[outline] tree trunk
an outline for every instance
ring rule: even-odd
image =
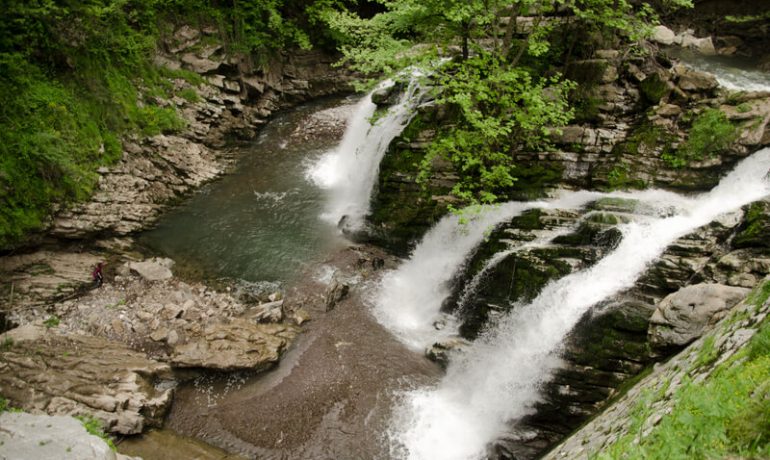
[[[469,57],[469,45],[470,25],[470,21],[463,23],[462,27],[463,31],[462,36],[462,59],[466,61]]]

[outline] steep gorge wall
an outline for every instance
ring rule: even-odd
[[[517,182],[507,191],[507,199],[526,200],[541,197],[556,188],[600,190],[655,187],[686,191],[705,191],[716,185],[721,174],[743,157],[770,143],[770,96],[765,93],[732,94],[719,88],[714,76],[676,64],[650,44],[648,57],[629,57],[616,50],[598,50],[592,59],[573,62],[567,69],[567,75],[580,83],[584,95],[577,114],[577,121],[563,128],[561,134],[553,136],[551,149],[535,152],[519,151],[510,153],[515,158]],[[458,179],[450,163],[435,161],[433,167],[434,175],[428,183],[417,184],[418,166],[435,134],[438,126],[452,121],[445,107],[429,106],[423,107],[404,132],[391,145],[381,165],[378,186],[372,202],[371,224],[377,231],[376,240],[399,252],[404,252],[447,211],[447,204],[459,204],[448,194]],[[698,119],[715,110],[724,113],[737,134],[722,148],[701,158],[681,160],[682,152],[690,142],[689,132]]]
[[[274,112],[315,98],[352,91],[350,72],[331,66],[337,58],[322,51],[286,51],[274,56],[264,65],[255,69],[244,56],[226,54],[223,43],[212,29],[181,26],[161,45],[154,64],[173,70],[184,69],[199,75],[201,81],[176,78],[170,82],[178,93],[188,97],[156,98],[158,106],[174,108],[185,121],[186,127],[179,133],[158,135],[146,138],[135,136],[123,140],[123,158],[114,166],[100,169],[98,187],[90,200],[60,211],[54,218],[48,233],[55,238],[76,239],[95,237],[125,236],[150,226],[168,204],[227,171],[234,159],[232,151],[226,147],[233,141],[255,139],[259,129]]]
[[[587,423],[544,457],[546,459],[574,459],[602,455],[612,458],[622,454],[624,448],[640,453],[642,448],[636,443],[642,443],[671,417],[680,416],[676,412],[685,392],[702,391],[703,401],[717,401],[721,395],[705,393],[705,389],[715,378],[717,369],[725,376],[746,365],[747,361],[766,359],[767,348],[762,348],[761,341],[766,340],[768,328],[767,314],[770,310],[767,294],[769,285],[766,278],[746,301],[722,314],[723,319],[713,326],[712,330],[664,363],[654,367],[649,375],[640,380],[595,418]],[[742,404],[738,409],[723,407],[716,411],[690,414],[700,419],[681,429],[681,433],[668,432],[665,450],[671,455],[683,446],[695,457],[699,451],[715,448],[708,434],[701,439],[686,439],[694,433],[698,436],[698,426],[706,426],[712,433],[726,431],[728,436],[719,439],[720,448],[729,451],[732,444],[739,444],[732,436],[743,436],[740,430],[748,427],[748,431],[763,432],[762,422],[751,419],[752,404],[760,408],[767,393],[767,374],[755,380],[744,379],[741,383],[750,387],[747,395],[737,388],[725,387],[729,391],[736,393],[729,398],[735,404]],[[749,425],[742,427],[725,424],[737,412],[739,418],[749,417]],[[766,337],[752,345],[752,339],[758,333]],[[756,402],[745,405],[746,399]],[[715,422],[719,426],[707,427]],[[741,416],[741,410],[747,411]]]

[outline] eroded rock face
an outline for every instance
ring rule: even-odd
[[[658,305],[650,320],[649,336],[651,345],[660,348],[685,346],[698,338],[725,315],[729,310],[747,295],[750,289],[714,284],[704,283],[684,287],[678,291],[664,298]]]
[[[56,415],[90,415],[102,421],[107,431],[122,434],[138,434],[147,426],[160,426],[171,401],[174,383],[170,367],[166,364],[155,362],[121,344],[101,338],[72,334],[59,334],[55,330],[33,325],[26,325],[3,334],[0,339],[4,345],[0,353],[0,392],[15,406],[29,412]]]
[[[156,65],[174,70],[183,68],[200,75],[203,82],[195,85],[179,77],[170,82],[177,93],[183,91],[195,97],[154,98],[153,102],[162,107],[175,109],[186,126],[174,134],[166,133],[144,138],[134,137],[123,140],[123,158],[115,166],[98,170],[101,177],[97,188],[90,200],[62,211],[56,216],[50,229],[52,236],[67,239],[78,239],[108,235],[126,235],[148,227],[164,211],[167,204],[224,173],[232,163],[232,155],[224,149],[229,138],[254,139],[258,129],[277,110],[316,98],[352,90],[350,72],[333,66],[335,58],[319,51],[296,51],[272,58],[261,70],[253,69],[244,56],[228,56],[212,30],[200,30],[184,24],[162,42],[155,60]]]
[[[78,336],[93,335],[119,342],[156,360],[169,363],[175,367],[202,367],[223,370],[246,369],[264,369],[276,363],[281,353],[299,332],[293,325],[279,323],[285,318],[283,300],[273,300],[281,297],[280,292],[274,292],[261,300],[240,301],[232,288],[217,292],[200,283],[188,284],[175,278],[169,267],[174,266],[171,259],[152,258],[145,261],[108,264],[104,285],[92,290],[90,280],[90,265],[79,266],[79,281],[71,288],[82,295],[77,298],[61,299],[51,307],[44,306],[58,299],[54,290],[52,298],[45,296],[46,290],[35,293],[50,278],[57,280],[63,276],[50,266],[41,274],[28,271],[10,271],[5,274],[15,280],[17,288],[15,306],[26,305],[23,309],[15,308],[7,316],[14,324],[56,324],[51,330]],[[65,253],[45,253],[29,260],[43,260],[48,257],[78,262],[82,257],[67,258]],[[8,265],[21,269],[26,258]]]
[[[94,435],[88,433],[80,421],[70,416],[52,416],[5,412],[0,415],[0,457],[5,459],[24,460],[55,459],[64,460],[128,460],[131,458],[114,453],[104,440]]]

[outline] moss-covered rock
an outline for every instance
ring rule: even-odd
[[[746,209],[745,221],[738,233],[735,237],[733,243],[737,248],[759,247],[766,248],[770,248],[770,202],[766,201],[760,201],[749,205]]]

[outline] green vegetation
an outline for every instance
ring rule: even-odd
[[[46,328],[52,328],[57,327],[60,323],[60,319],[57,315],[52,315],[47,318],[43,323]]]
[[[717,109],[707,109],[695,119],[689,132],[687,140],[673,153],[665,153],[662,157],[671,167],[683,167],[693,161],[698,161],[708,157],[714,156],[723,151],[734,141],[737,135],[737,130],[724,113]]]
[[[731,15],[725,16],[725,21],[730,23],[741,24],[752,22],[766,21],[766,20],[770,19],[770,10],[760,14],[753,15],[735,16]]]
[[[479,52],[479,54],[460,63],[447,64],[438,80],[442,91],[437,102],[455,108],[458,113],[458,124],[450,129],[443,129],[429,148],[417,181],[426,182],[431,172],[431,165],[435,157],[440,156],[450,161],[462,177],[451,193],[467,202],[496,202],[506,188],[513,186],[515,180],[514,165],[510,152],[515,148],[537,149],[546,143],[551,130],[568,122],[573,114],[567,103],[567,93],[572,87],[571,83],[561,80],[559,75],[549,78],[534,78],[527,70],[509,67],[495,55]]]
[[[204,81],[200,76],[188,71],[159,68],[151,64],[157,43],[180,23],[207,26],[217,31],[218,36],[211,39],[223,42],[228,52],[248,54],[254,64],[260,64],[277,51],[292,46],[307,48],[312,38],[322,42],[327,31],[317,25],[322,10],[345,2],[329,0],[237,2],[233,1],[211,2],[200,0],[95,0],[87,2],[55,2],[40,0],[10,0],[3,3],[0,29],[0,153],[0,250],[21,242],[27,233],[41,229],[48,220],[53,209],[87,198],[95,187],[98,167],[112,164],[121,157],[121,138],[128,133],[148,135],[178,131],[184,127],[174,108],[163,106],[161,100],[175,94],[170,79],[181,78],[194,86]],[[176,94],[192,103],[198,100],[197,93],[190,87]]]
[[[751,204],[746,213],[744,225],[734,239],[734,244],[738,247],[750,247],[754,246],[763,247],[770,247],[770,241],[767,237],[767,233],[770,228],[770,204],[760,201]]]
[[[81,421],[87,432],[100,438],[104,440],[109,446],[112,451],[118,451],[114,443],[110,437],[104,432],[101,421],[91,416],[76,416],[76,418]]]
[[[638,402],[634,411],[633,428],[609,449],[595,457],[603,459],[734,458],[767,458],[770,454],[770,320],[765,319],[754,336],[744,348],[715,368],[706,380],[697,382],[686,379],[673,395],[675,406],[646,437],[639,436],[648,417],[651,403],[661,399],[665,393],[647,394]],[[694,364],[693,370],[711,366],[719,352],[711,335],[705,339]],[[748,301],[759,307],[770,297],[770,282],[766,282],[751,294]]]
[[[515,186],[518,174],[512,153],[516,151],[536,151],[547,147],[552,136],[575,116],[569,97],[577,103],[581,119],[596,117],[597,99],[586,89],[576,90],[576,84],[565,77],[565,67],[581,84],[581,88],[589,88],[603,73],[603,66],[566,66],[574,56],[589,57],[594,45],[606,39],[632,41],[646,33],[653,12],[646,4],[636,5],[626,1],[579,0],[537,1],[474,0],[465,2],[445,0],[382,0],[386,10],[367,19],[347,11],[329,9],[323,16],[338,38],[345,62],[365,73],[383,72],[391,75],[411,64],[434,65],[438,56],[452,55],[454,47],[459,48],[454,59],[432,71],[437,102],[446,108],[452,123],[441,127],[421,164],[419,182],[429,184],[435,157],[442,157],[453,165],[461,179],[451,192],[462,204],[495,202],[517,193]],[[534,18],[531,26],[519,27],[516,20],[501,22],[501,18],[525,15]],[[664,3],[670,6],[691,6],[689,1],[677,0]],[[570,12],[570,21],[563,21],[557,16]],[[585,43],[576,50],[575,43]]]
[[[764,304],[770,297],[770,281],[766,281],[756,288],[749,294],[746,301],[758,307]]]

